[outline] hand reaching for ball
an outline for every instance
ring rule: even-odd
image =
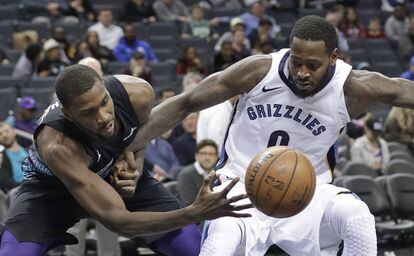
[[[120,196],[124,198],[128,198],[133,196],[135,192],[137,183],[142,174],[142,169],[138,171],[137,165],[134,154],[130,151],[123,151],[117,158],[113,167],[113,171],[110,176],[110,180],[111,184],[120,195]]]

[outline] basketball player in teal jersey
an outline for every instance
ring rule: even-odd
[[[410,81],[398,78],[390,78],[375,72],[353,70],[349,65],[338,59],[337,36],[335,29],[323,18],[316,16],[306,16],[297,21],[290,35],[290,48],[272,54],[252,56],[242,60],[223,71],[208,76],[195,88],[168,100],[153,109],[148,120],[138,133],[134,143],[134,150],[145,146],[141,141],[158,136],[175,125],[189,113],[206,108],[240,94],[241,98],[235,107],[224,145],[222,157],[217,167],[218,176],[221,181],[244,175],[248,164],[255,154],[269,146],[285,145],[298,149],[308,156],[315,168],[318,183],[315,195],[308,207],[298,215],[285,219],[277,219],[265,216],[254,209],[245,210],[254,216],[250,218],[221,218],[206,224],[205,238],[200,255],[263,255],[270,245],[275,243],[290,255],[376,255],[377,251],[374,219],[366,205],[347,190],[329,184],[333,178],[330,170],[334,164],[333,144],[337,140],[340,130],[353,118],[357,117],[371,106],[378,103],[401,107],[414,108],[414,84]],[[243,177],[233,190],[232,195],[244,193]]]

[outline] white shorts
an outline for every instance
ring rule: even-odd
[[[308,206],[300,213],[292,217],[280,219],[267,216],[255,208],[242,210],[249,213],[253,216],[249,218],[227,218],[235,221],[240,227],[242,235],[242,244],[235,255],[251,255],[253,256],[264,255],[271,245],[276,244],[282,249],[290,255],[321,255],[320,237],[320,230],[322,218],[326,207],[329,201],[336,195],[341,192],[348,192],[348,190],[329,184],[318,184],[316,188],[314,196]],[[243,183],[240,182],[229,192],[228,197],[246,193],[245,188]],[[203,236],[209,235],[208,227],[215,224],[215,222],[219,223],[219,220],[212,220],[206,227],[203,232]],[[214,191],[218,191],[228,184],[229,180],[221,185],[214,188]],[[240,204],[250,203],[250,199],[245,199],[237,203]],[[231,239],[231,234],[228,234],[227,239]],[[332,240],[325,243],[332,244]],[[331,236],[326,239],[332,239]]]

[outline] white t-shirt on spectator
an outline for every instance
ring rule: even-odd
[[[124,34],[122,28],[116,25],[112,24],[108,27],[106,27],[100,22],[88,27],[88,31],[96,31],[98,34],[100,44],[112,50],[118,43],[120,39]]]

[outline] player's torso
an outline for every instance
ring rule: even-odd
[[[48,107],[45,111],[43,115],[39,120],[39,124],[34,136],[36,141],[38,133],[42,130],[44,126],[48,126],[61,132],[75,140],[80,141],[83,147],[90,159],[91,163],[89,168],[103,178],[107,176],[111,170],[117,155],[123,151],[133,140],[139,128],[139,123],[126,91],[121,83],[115,77],[109,77],[105,79],[105,85],[113,100],[115,114],[120,126],[120,131],[117,137],[109,141],[91,136],[64,118],[61,108],[60,103],[56,102]],[[31,179],[37,175],[50,176],[55,176],[43,161],[39,154],[36,145],[29,150],[29,156],[22,166],[25,173],[25,179]]]
[[[230,170],[235,173],[229,174],[239,176],[243,179],[245,171],[252,158],[258,153],[268,147],[272,146],[283,145],[298,149],[307,155],[314,166],[318,176],[318,182],[331,182],[331,171],[333,167],[335,158],[334,145],[341,130],[349,119],[346,109],[343,93],[343,84],[351,69],[348,65],[338,61],[326,86],[315,95],[304,99],[295,95],[286,83],[286,76],[282,78],[283,69],[289,53],[285,49],[272,55],[272,66],[266,77],[253,89],[249,93],[242,95],[235,109],[234,115],[225,144],[225,152],[222,159],[227,157],[226,161],[219,163],[219,168],[226,166],[223,170]]]

